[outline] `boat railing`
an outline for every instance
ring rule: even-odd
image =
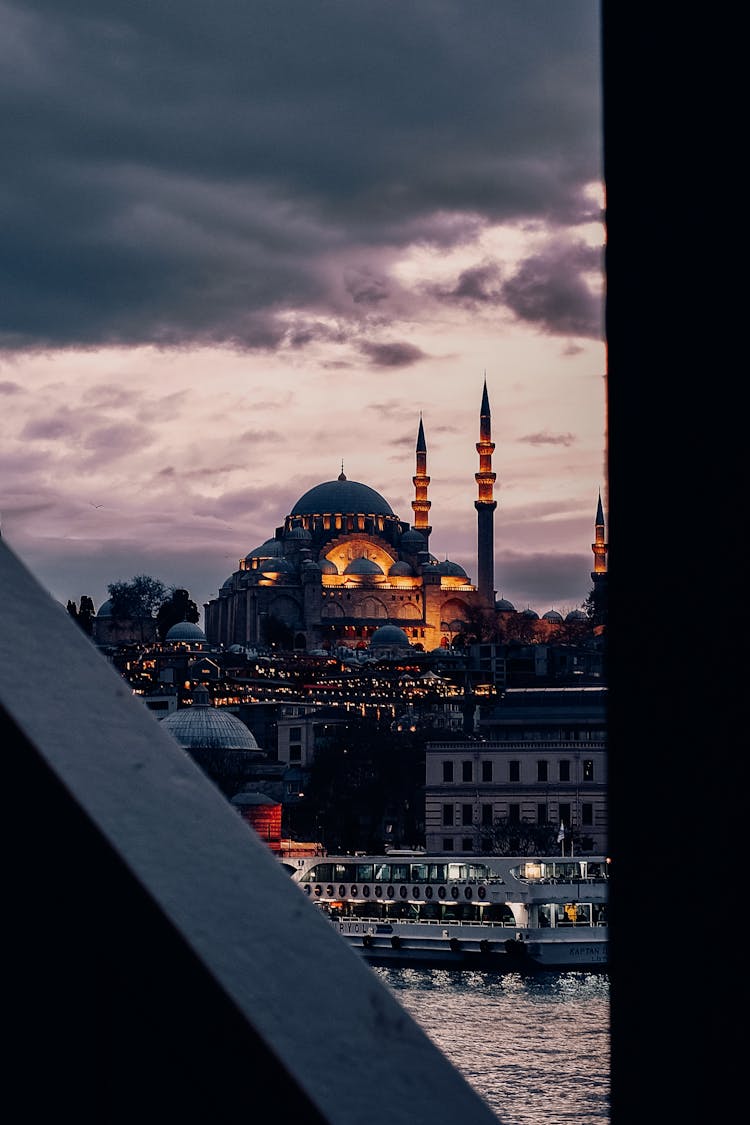
[[[337,925],[344,923],[355,923],[359,925],[414,924],[446,928],[450,926],[466,926],[488,928],[506,928],[519,929],[518,923],[513,920],[504,921],[498,920],[491,921],[455,919],[413,918],[415,917],[399,918],[360,916],[341,916],[329,915],[330,921]]]

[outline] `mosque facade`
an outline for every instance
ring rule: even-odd
[[[418,428],[411,522],[400,519],[383,496],[368,485],[348,479],[343,470],[337,479],[316,485],[301,496],[274,535],[248,553],[224,583],[217,597],[204,605],[204,631],[211,645],[258,647],[279,643],[279,647],[323,652],[342,647],[367,648],[376,631],[390,625],[402,630],[410,645],[429,651],[448,645],[478,613],[502,611],[503,605],[494,601],[494,474],[492,467],[491,413],[485,380],[480,410],[476,507],[478,580],[475,585],[462,567],[449,559],[439,561],[430,551],[427,450],[421,417]]]

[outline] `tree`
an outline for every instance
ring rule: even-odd
[[[67,605],[67,610],[70,615],[83,631],[86,635],[91,636],[93,632],[93,620],[95,615],[94,606],[91,598],[85,595],[80,598],[80,607],[77,608],[75,601],[68,600]]]
[[[491,829],[483,830],[483,836],[491,842],[491,854],[500,855],[554,855],[559,849],[557,842],[558,827],[549,824],[543,825],[521,821],[513,822],[504,817],[495,820]]]
[[[167,633],[172,626],[183,621],[197,623],[200,615],[196,603],[191,599],[187,590],[173,587],[171,591],[171,596],[159,606],[157,614],[157,632],[160,640],[164,641]]]
[[[129,581],[119,581],[109,584],[107,588],[110,597],[112,616],[114,620],[122,623],[128,621],[134,622],[139,626],[142,642],[145,638],[145,623],[154,618],[156,612],[167,596],[167,589],[162,581],[147,575],[136,575]]]

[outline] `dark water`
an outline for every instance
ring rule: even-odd
[[[610,1121],[609,984],[606,974],[546,973],[537,976],[505,975],[425,969],[393,969],[377,967],[372,969],[505,1125],[600,1125]]]

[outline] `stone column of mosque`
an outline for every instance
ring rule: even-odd
[[[493,489],[496,475],[492,470],[492,456],[495,446],[491,439],[491,416],[486,381],[485,377],[480,414],[480,440],[475,444],[479,457],[479,471],[474,475],[478,488],[478,499],[474,502],[478,517],[477,521],[478,537],[477,559],[478,567],[477,586],[480,594],[488,606],[494,607],[495,596],[494,583],[494,514],[497,504],[493,496]]]
[[[432,503],[426,498],[430,479],[426,472],[426,461],[427,453],[422,418],[420,413],[420,417],[416,449],[416,475],[412,478],[415,489],[415,498],[411,504],[414,514],[413,529],[422,534],[429,548],[429,538],[432,528],[428,524],[428,513]]]

